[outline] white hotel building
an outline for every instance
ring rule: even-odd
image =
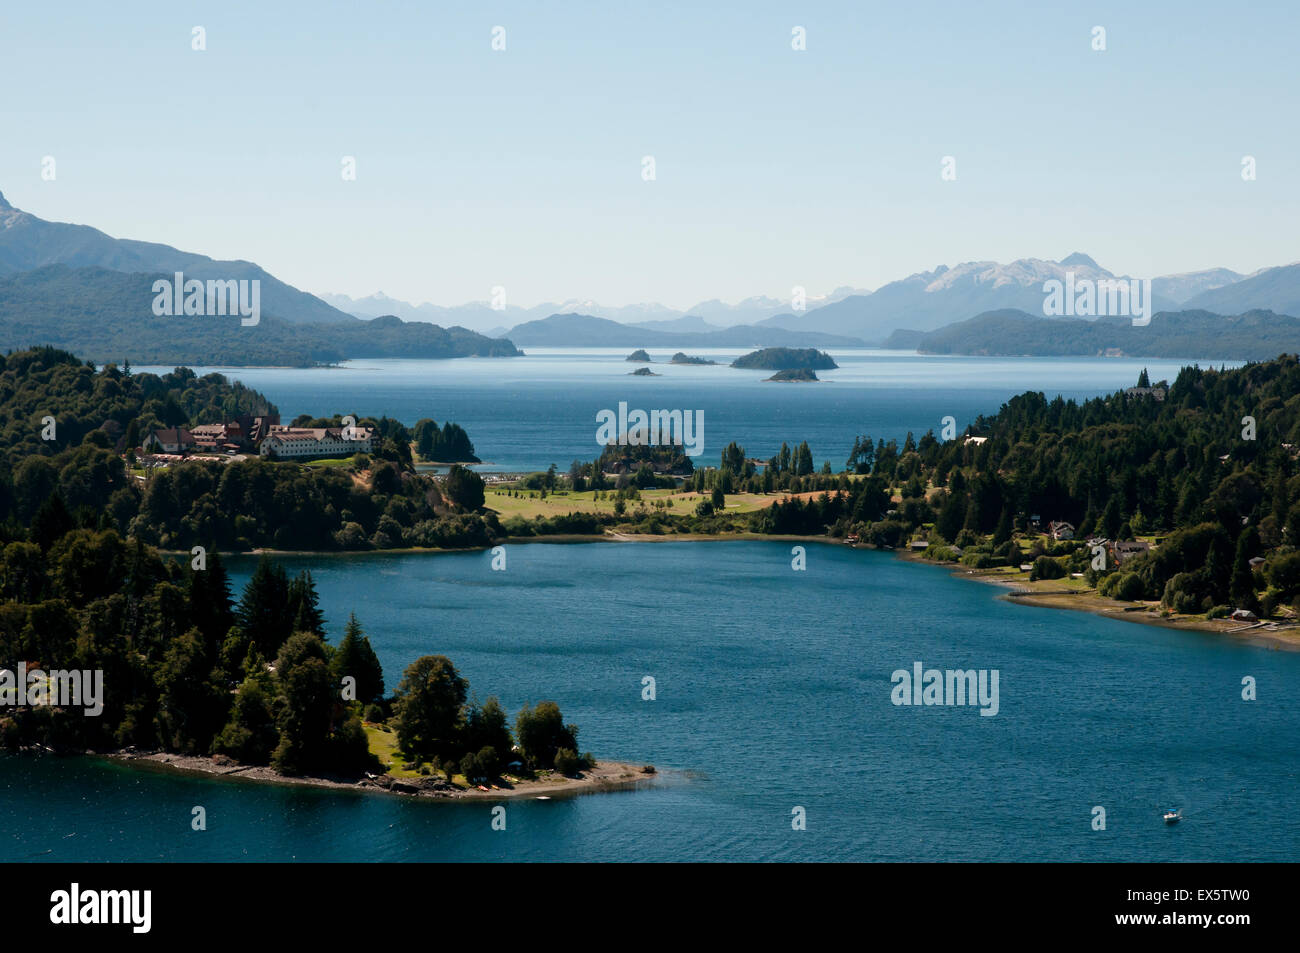
[[[372,451],[373,431],[369,427],[352,427],[349,437],[345,437],[343,428],[298,428],[278,425],[270,427],[269,434],[260,444],[259,453],[262,457],[278,459],[295,459],[341,457],[359,453],[368,453]]]

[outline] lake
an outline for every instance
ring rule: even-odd
[[[495,693],[510,712],[549,697],[581,728],[580,745],[600,758],[654,763],[663,776],[648,790],[507,804],[507,830],[491,830],[491,802],[451,803],[167,775],[79,758],[0,756],[0,860],[793,860],[1069,860],[1174,861],[1293,860],[1300,852],[1300,817],[1289,807],[1300,784],[1300,654],[1242,646],[1217,636],[1130,624],[1081,613],[1012,605],[995,589],[881,553],[831,545],[808,545],[806,571],[792,571],[789,543],[735,541],[509,545],[506,572],[491,571],[489,554],[379,554],[285,559],[288,570],[312,569],[333,642],[354,610],[381,659],[390,688],[413,659],[430,652],[449,655],[481,700]],[[981,669],[999,672],[999,711],[988,718],[977,707],[895,706],[890,675],[917,662],[939,669]],[[1159,815],[1167,807],[1182,807],[1184,822],[1166,828]],[[194,805],[207,808],[208,830],[189,829]],[[255,565],[245,558],[230,562],[239,587]],[[1241,680],[1257,679],[1258,701],[1242,701]],[[1106,809],[1106,831],[1090,829],[1095,806]],[[655,678],[656,700],[641,700],[645,676]],[[794,808],[806,811],[806,830],[791,829]]]
[[[717,465],[723,447],[736,440],[751,459],[774,456],[784,440],[794,446],[807,439],[817,467],[828,460],[837,471],[843,467],[857,435],[902,442],[909,430],[919,439],[928,429],[940,433],[944,416],[953,416],[959,432],[980,414],[993,414],[1009,397],[1030,389],[1081,400],[1135,385],[1144,366],[1154,381],[1175,379],[1179,368],[1194,361],[1111,358],[985,358],[938,356],[874,349],[831,349],[839,369],[818,372],[821,383],[766,383],[772,372],[727,367],[744,349],[709,349],[692,353],[720,362],[712,366],[669,365],[670,350],[649,350],[657,377],[629,376],[640,365],[625,362],[630,349],[531,349],[525,358],[351,361],[338,368],[302,369],[197,367],[196,373],[222,372],[262,392],[277,405],[286,424],[299,414],[387,415],[410,425],[420,418],[457,422],[467,430],[486,471],[542,471],[553,463],[563,472],[575,458],[588,462],[598,455],[596,412],[627,402],[629,409],[702,410],[705,422],[703,451],[696,465]],[[158,374],[169,368],[138,367]]]

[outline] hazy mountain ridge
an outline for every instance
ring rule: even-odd
[[[786,346],[827,347],[860,347],[864,343],[856,338],[813,332],[798,332],[772,327],[742,325],[706,333],[672,333],[641,328],[590,315],[570,313],[552,315],[543,319],[527,322],[510,329],[509,338],[516,346],[640,347],[688,348]]]
[[[262,308],[292,323],[347,323],[351,317],[312,295],[280,281],[259,266],[246,260],[220,261],[204,255],[186,252],[164,244],[112,237],[90,226],[47,221],[13,207],[0,193],[0,277],[53,265],[66,265],[70,267],[99,267],[126,273],[159,273],[170,279],[175,272],[183,272],[186,278],[260,280]]]
[[[1283,353],[1300,352],[1300,319],[1266,310],[1253,310],[1230,317],[1200,309],[1156,312],[1148,326],[1134,326],[1128,317],[1104,317],[1091,320],[1076,318],[1047,318],[1012,308],[985,313],[925,334],[915,341],[908,331],[894,332],[886,346],[913,347],[921,353],[986,356],[1118,356],[1186,359],[1206,356],[1226,360],[1269,360]]]
[[[366,322],[345,315],[342,323],[290,323],[266,308],[255,326],[242,326],[240,316],[157,316],[152,311],[154,279],[171,277],[165,273],[129,273],[98,267],[75,268],[58,264],[0,277],[0,348],[18,349],[47,344],[76,351],[80,356],[99,362],[130,360],[134,363],[307,366],[353,358],[405,357],[434,359],[467,356],[514,356],[519,353],[509,341],[488,338],[462,328],[445,329],[425,322],[404,323],[392,316]]]

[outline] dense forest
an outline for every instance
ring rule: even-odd
[[[413,471],[411,444],[472,459],[473,445],[458,424],[421,421],[415,433],[391,418],[358,418],[357,425],[375,428],[378,442],[372,454],[354,459],[349,469],[251,459],[232,462],[201,462],[131,473],[130,450],[152,428],[218,422],[240,412],[259,414],[276,410],[263,396],[215,373],[199,377],[185,367],[159,377],[109,365],[100,369],[65,352],[43,347],[0,357],[0,543],[38,538],[47,543],[69,528],[108,529],[168,549],[212,548],[245,551],[261,547],[320,550],[483,545],[500,532],[493,515],[476,512],[482,506],[482,480],[462,467],[442,483]],[[342,426],[342,417],[302,418],[293,421],[299,426]]]
[[[44,551],[37,543],[10,543],[0,554],[0,672],[96,670],[103,673],[102,711],[92,717],[77,708],[40,703],[8,708],[0,718],[0,747],[15,749],[37,746],[56,751],[160,750],[193,755],[221,755],[243,764],[273,766],[278,772],[354,778],[383,768],[371,751],[363,722],[395,728],[400,752],[409,764],[476,783],[497,778],[507,767],[518,773],[555,769],[569,775],[595,763],[590,754],[577,755],[577,726],[565,723],[554,701],[523,707],[512,729],[496,697],[471,702],[467,682],[445,656],[424,656],[411,663],[393,694],[386,697],[382,667],[357,618],[349,617],[337,646],[330,643],[310,572],[290,579],[281,566],[263,558],[236,603],[231,596],[228,573],[217,553],[203,560],[169,561],[137,540],[123,540],[116,532],[79,529],[65,534]]]
[[[184,367],[162,376],[94,365],[51,347],[0,356],[0,674],[36,669],[99,670],[107,687],[100,715],[47,704],[18,706],[8,697],[0,719],[0,747],[76,751],[132,748],[221,756],[290,773],[354,777],[378,768],[361,721],[391,724],[407,763],[476,781],[493,778],[513,763],[515,772],[553,768],[569,774],[593,762],[577,752],[577,727],[565,723],[553,701],[522,708],[511,729],[497,700],[468,701],[468,684],[442,655],[417,659],[389,697],[377,657],[356,618],[349,619],[336,646],[330,643],[311,574],[289,578],[281,566],[263,558],[237,602],[219,551],[264,546],[315,549],[482,545],[502,534],[493,514],[482,514],[483,482],[458,465],[440,482],[412,472],[411,445],[452,455],[474,450],[462,428],[422,419],[413,433],[389,418],[359,420],[379,432],[376,452],[343,469],[259,460],[184,463],[139,474],[130,468],[134,441],[150,428],[220,421],[238,413],[262,414],[276,410],[263,396],[215,374],[198,377]],[[341,418],[301,418],[297,425],[340,426]],[[182,559],[169,558],[154,546],[186,550]],[[14,690],[0,676],[0,693]]]

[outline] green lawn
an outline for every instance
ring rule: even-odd
[[[485,491],[485,505],[498,513],[501,519],[516,515],[531,519],[537,516],[552,516],[575,512],[613,514],[615,501],[612,492],[597,501],[593,490],[576,493],[562,491],[541,498],[538,491],[518,490],[519,496],[510,496],[510,491],[497,487],[488,487]],[[673,505],[664,512],[670,515],[691,515],[700,501],[711,497],[697,493],[663,489],[641,490],[641,500],[627,500],[625,513],[630,515],[644,503],[650,512],[655,512],[651,503],[668,499]],[[726,497],[726,512],[750,512],[770,505],[783,494],[731,494]]]

